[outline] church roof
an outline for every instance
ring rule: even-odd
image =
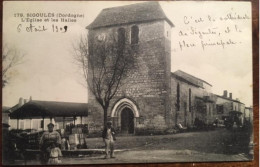
[[[88,114],[88,105],[85,103],[78,103],[66,102],[46,101],[42,101],[32,100],[25,104],[19,108],[10,113],[10,116],[12,119],[16,118],[14,119],[20,118],[18,119],[33,118],[52,117],[63,117],[82,116],[87,116]]]
[[[172,76],[174,76],[178,79],[180,79],[184,81],[189,83],[190,84],[195,85],[193,86],[204,88],[203,85],[203,83],[208,84],[206,85],[212,86],[212,85],[205,81],[201,79],[191,75],[187,73],[180,70],[178,70],[174,72],[173,71]]]
[[[87,29],[93,29],[103,27],[119,25],[126,24],[134,23],[151,21],[160,20],[165,20],[172,26],[174,26],[172,22],[167,18],[160,5],[158,2],[146,2],[144,3],[138,3],[136,4],[117,7],[103,9],[96,18],[91,24],[87,26]]]

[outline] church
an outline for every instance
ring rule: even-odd
[[[121,87],[111,101],[108,110],[108,120],[112,121],[113,125],[118,132],[124,134],[137,134],[143,131],[161,132],[173,127],[179,122],[184,126],[188,127],[193,125],[195,118],[199,119],[207,123],[213,122],[217,113],[215,112],[216,104],[214,103],[216,96],[210,92],[212,85],[205,81],[179,70],[175,72],[171,73],[171,32],[175,25],[169,20],[158,2],[147,2],[130,5],[103,9],[91,24],[87,26],[89,37],[89,42],[96,39],[101,40],[111,35],[120,38],[122,43],[126,43],[135,46],[137,57],[138,68],[132,70],[130,75],[126,79],[125,85]],[[88,114],[89,129],[90,133],[102,130],[103,126],[103,110],[90,90],[88,95],[89,99],[88,104]]]

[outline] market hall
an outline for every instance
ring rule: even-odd
[[[88,133],[88,126],[87,121],[88,111],[88,107],[86,103],[59,102],[51,101],[44,101],[30,100],[26,102],[19,107],[18,107],[9,114],[11,124],[16,123],[16,129],[12,129],[9,131],[13,134],[19,134],[20,137],[22,137],[25,144],[19,150],[23,150],[28,155],[24,158],[26,159],[32,155],[39,152],[39,141],[41,136],[43,132],[47,130],[47,126],[50,122],[54,124],[54,129],[60,133],[62,140],[61,148],[63,152],[67,149],[67,155],[69,150],[74,150],[74,153],[78,149],[87,149],[86,140]],[[28,129],[28,133],[26,133],[26,129]],[[19,137],[15,139],[19,139]],[[21,131],[21,133],[18,132]]]

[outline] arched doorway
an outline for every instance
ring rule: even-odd
[[[121,133],[126,134],[133,134],[134,132],[134,115],[132,110],[126,107],[127,108],[124,108],[121,112]]]
[[[136,119],[139,118],[139,111],[137,105],[136,107],[136,103],[131,100],[127,98],[123,98],[116,102],[112,109],[111,116],[111,117],[113,121],[113,126],[121,131],[120,132],[120,133],[125,134],[133,134],[135,133],[135,129],[136,123],[137,125]]]

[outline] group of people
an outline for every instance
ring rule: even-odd
[[[40,146],[41,156],[40,161],[41,159],[41,164],[60,164],[62,155],[60,148],[61,146],[61,138],[60,134],[56,131],[54,131],[54,124],[50,123],[49,125],[48,123],[48,131],[44,132],[40,140]],[[105,159],[109,158],[115,158],[114,153],[114,143],[116,139],[115,136],[115,130],[112,126],[112,122],[107,122],[107,126],[105,126],[103,132],[102,131],[102,136],[105,146],[105,150],[106,156],[105,154]]]
[[[56,131],[54,131],[54,124],[50,123],[49,125],[48,123],[48,131],[44,132],[40,140],[41,161],[41,164],[57,164],[61,163],[61,159],[60,158],[62,155],[60,148],[61,146],[61,138],[60,134]]]

